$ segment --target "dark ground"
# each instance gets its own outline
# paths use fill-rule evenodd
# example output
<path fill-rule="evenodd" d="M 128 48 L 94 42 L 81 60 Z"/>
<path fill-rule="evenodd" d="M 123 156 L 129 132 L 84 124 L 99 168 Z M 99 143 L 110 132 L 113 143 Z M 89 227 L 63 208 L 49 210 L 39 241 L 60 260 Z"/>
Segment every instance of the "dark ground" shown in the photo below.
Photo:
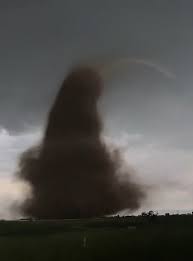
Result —
<path fill-rule="evenodd" d="M 193 260 L 193 215 L 176 215 L 172 216 L 132 217 L 117 218 L 107 218 L 83 220 L 39 221 L 0 221 L 0 260 L 4 261 L 11 260 L 24 260 L 28 261 L 33 260 L 41 261 L 58 260 L 90 260 L 148 260 Z"/>

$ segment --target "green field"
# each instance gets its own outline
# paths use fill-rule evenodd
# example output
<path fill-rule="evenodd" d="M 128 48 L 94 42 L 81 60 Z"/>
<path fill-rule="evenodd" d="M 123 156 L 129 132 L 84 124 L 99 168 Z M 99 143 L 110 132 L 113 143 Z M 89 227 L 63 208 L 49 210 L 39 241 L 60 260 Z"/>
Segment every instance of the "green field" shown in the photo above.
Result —
<path fill-rule="evenodd" d="M 52 221 L 0 221 L 0 260 L 4 261 L 9 260 L 19 261 L 42 260 L 86 260 L 131 260 L 193 260 L 193 215 L 187 216 L 175 216 L 165 217 L 163 216 L 154 218 L 144 217 L 107 218 L 103 219 Z"/>

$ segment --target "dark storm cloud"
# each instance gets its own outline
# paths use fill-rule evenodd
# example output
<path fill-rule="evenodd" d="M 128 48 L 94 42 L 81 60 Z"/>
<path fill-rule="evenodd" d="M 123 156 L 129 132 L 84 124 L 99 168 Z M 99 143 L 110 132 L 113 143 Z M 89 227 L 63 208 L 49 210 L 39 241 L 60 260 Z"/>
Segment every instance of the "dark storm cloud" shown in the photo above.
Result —
<path fill-rule="evenodd" d="M 191 90 L 191 85 L 182 87 L 183 85 L 177 74 L 176 79 L 168 78 L 158 72 L 153 72 L 149 68 L 139 67 L 138 65 L 132 64 L 129 69 L 129 74 L 121 72 L 121 82 L 119 73 L 116 71 L 111 80 L 109 89 L 111 91 L 106 93 L 106 98 L 104 102 L 103 110 L 105 111 L 105 119 L 110 127 L 110 131 L 118 134 L 120 131 L 120 125 L 122 130 L 127 130 L 131 133 L 141 133 L 152 142 L 155 138 L 159 138 L 162 143 L 173 145 L 178 144 L 185 147 L 192 147 L 191 141 L 193 137 L 192 131 L 193 127 L 193 110 L 192 105 L 193 93 Z M 136 77 L 137 73 L 140 77 Z M 112 114 L 114 118 L 110 118 Z M 115 105 L 120 104 L 120 106 Z"/>
<path fill-rule="evenodd" d="M 69 1 L 55 0 L 33 2 L 18 0 L 13 1 L 7 0 L 0 4 L 0 35 L 1 39 L 0 46 L 0 124 L 12 130 L 22 129 L 28 124 L 39 124 L 45 115 L 67 68 L 74 64 L 85 62 L 97 62 L 114 57 L 134 57 L 151 60 L 156 63 L 162 64 L 177 75 L 177 80 L 172 82 L 159 73 L 139 64 L 129 68 L 128 73 L 130 78 L 125 80 L 120 78 L 116 86 L 111 85 L 105 102 L 109 117 L 117 109 L 116 114 L 120 115 L 123 111 L 122 116 L 118 118 L 124 126 L 132 131 L 140 130 L 149 133 L 152 124 L 159 133 L 166 133 L 167 124 L 175 126 L 171 131 L 179 129 L 178 114 L 183 123 L 183 135 L 187 138 L 187 130 L 185 126 L 190 129 L 192 119 L 190 113 L 191 101 L 193 94 L 191 84 L 193 79 L 192 72 L 193 37 L 192 32 L 193 25 L 192 16 L 193 5 L 191 1 L 134 1 L 123 0 L 119 1 Z M 131 118 L 126 127 L 127 117 Z M 176 104 L 181 104 L 182 108 L 178 108 Z M 162 119 L 166 122 L 161 126 Z M 171 118 L 176 120 L 171 124 Z M 165 131 L 161 132 L 164 124 Z M 139 102 L 134 102 L 136 98 Z"/>
<path fill-rule="evenodd" d="M 45 0 L 36 0 L 32 1 L 28 0 L 1 0 L 0 3 L 0 7 L 1 11 L 3 9 L 11 9 L 15 8 L 13 9 L 28 8 L 32 8 L 33 6 L 40 5 L 44 2 L 45 4 Z"/>

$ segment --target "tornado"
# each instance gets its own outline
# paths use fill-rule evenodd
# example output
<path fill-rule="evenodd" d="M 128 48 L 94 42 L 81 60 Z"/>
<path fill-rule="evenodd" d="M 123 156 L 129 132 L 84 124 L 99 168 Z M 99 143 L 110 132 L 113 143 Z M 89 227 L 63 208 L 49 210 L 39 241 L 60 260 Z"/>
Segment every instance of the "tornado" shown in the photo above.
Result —
<path fill-rule="evenodd" d="M 102 121 L 98 110 L 99 100 L 102 94 L 104 88 L 102 79 L 97 71 L 89 67 L 80 67 L 71 71 L 64 80 L 49 113 L 45 130 L 44 135 L 40 144 L 34 147 L 30 148 L 22 154 L 19 164 L 18 174 L 19 178 L 27 182 L 31 188 L 31 195 L 25 199 L 20 208 L 23 215 L 40 219 L 90 218 L 95 217 L 100 217 L 114 214 L 122 210 L 135 210 L 139 208 L 145 196 L 142 186 L 133 182 L 133 173 L 129 169 L 126 178 L 122 179 L 122 170 L 121 166 L 122 162 L 118 148 L 111 150 L 102 138 Z"/>

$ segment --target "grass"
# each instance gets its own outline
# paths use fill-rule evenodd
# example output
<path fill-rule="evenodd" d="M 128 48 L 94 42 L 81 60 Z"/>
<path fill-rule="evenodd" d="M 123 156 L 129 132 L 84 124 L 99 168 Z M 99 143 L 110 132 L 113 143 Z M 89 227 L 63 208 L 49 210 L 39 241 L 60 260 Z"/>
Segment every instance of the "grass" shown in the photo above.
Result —
<path fill-rule="evenodd" d="M 90 261 L 99 260 L 153 260 L 193 260 L 193 250 L 192 246 L 193 238 L 193 216 L 186 220 L 182 218 L 180 222 L 173 222 L 176 220 L 171 220 L 171 222 L 163 222 L 164 219 L 159 218 L 159 222 L 147 222 L 147 218 L 140 222 L 136 217 L 133 221 L 137 224 L 136 229 L 127 229 L 132 219 L 114 219 L 74 221 L 50 222 L 0 222 L 0 260 L 4 261 L 11 260 L 41 261 L 58 260 L 65 260 L 69 261 L 78 260 Z M 86 247 L 84 247 L 83 237 L 87 237 Z"/>

